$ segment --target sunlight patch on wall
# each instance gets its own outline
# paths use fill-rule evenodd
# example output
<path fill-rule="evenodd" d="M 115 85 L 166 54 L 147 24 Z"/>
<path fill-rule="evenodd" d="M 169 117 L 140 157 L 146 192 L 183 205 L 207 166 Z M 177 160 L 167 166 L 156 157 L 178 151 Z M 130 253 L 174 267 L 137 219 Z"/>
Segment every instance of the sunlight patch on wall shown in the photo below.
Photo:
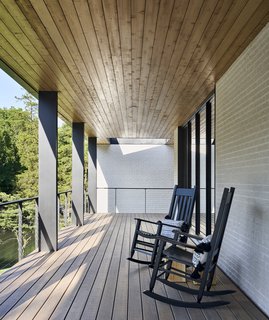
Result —
<path fill-rule="evenodd" d="M 160 146 L 158 145 L 119 145 L 120 148 L 123 155 L 126 155 L 134 153 L 143 151 L 152 149 Z"/>

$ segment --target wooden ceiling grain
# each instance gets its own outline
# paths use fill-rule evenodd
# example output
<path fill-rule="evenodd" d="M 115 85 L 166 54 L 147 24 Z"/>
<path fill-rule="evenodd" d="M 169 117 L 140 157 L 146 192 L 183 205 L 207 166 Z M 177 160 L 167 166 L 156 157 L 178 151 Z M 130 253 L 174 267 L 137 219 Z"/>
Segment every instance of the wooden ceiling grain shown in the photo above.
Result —
<path fill-rule="evenodd" d="M 207 97 L 212 93 L 216 82 L 269 20 L 269 0 L 263 0 L 102 0 L 0 0 L 0 59 L 35 91 L 50 90 L 59 91 L 59 112 L 67 121 L 85 122 L 87 134 L 104 139 L 110 137 L 133 138 L 171 138 L 175 127 L 184 123 Z"/>

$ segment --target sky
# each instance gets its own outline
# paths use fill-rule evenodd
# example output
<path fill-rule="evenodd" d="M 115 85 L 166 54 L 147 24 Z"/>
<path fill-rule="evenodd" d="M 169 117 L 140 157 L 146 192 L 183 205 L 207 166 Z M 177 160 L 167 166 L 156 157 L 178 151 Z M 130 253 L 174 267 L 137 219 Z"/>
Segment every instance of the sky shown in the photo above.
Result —
<path fill-rule="evenodd" d="M 23 107 L 23 102 L 21 101 L 17 101 L 14 96 L 21 97 L 25 91 L 25 89 L 23 88 L 15 81 L 9 76 L 1 69 L 0 70 L 0 108 L 8 108 L 12 106 L 19 107 Z"/>
<path fill-rule="evenodd" d="M 15 96 L 20 97 L 23 95 L 26 90 L 22 87 L 14 80 L 8 75 L 0 68 L 0 108 L 10 108 L 11 106 L 24 108 L 24 105 L 22 101 L 18 100 L 16 100 Z M 58 120 L 58 127 L 62 126 L 63 122 L 59 117 Z"/>

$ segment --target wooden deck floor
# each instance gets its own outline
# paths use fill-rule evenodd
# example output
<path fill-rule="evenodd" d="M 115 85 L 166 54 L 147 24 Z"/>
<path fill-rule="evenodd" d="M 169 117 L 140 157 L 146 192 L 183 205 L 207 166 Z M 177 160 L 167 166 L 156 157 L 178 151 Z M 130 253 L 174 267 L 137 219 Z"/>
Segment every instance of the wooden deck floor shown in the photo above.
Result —
<path fill-rule="evenodd" d="M 208 310 L 177 308 L 154 300 L 142 294 L 143 290 L 148 288 L 150 272 L 147 266 L 140 266 L 126 260 L 129 254 L 130 242 L 134 227 L 134 215 L 128 214 L 105 215 L 97 214 L 87 217 L 87 222 L 82 228 L 70 228 L 59 233 L 60 249 L 53 254 L 33 253 L 0 277 L 0 319 L 70 319 L 129 320 L 133 319 L 142 320 L 152 320 L 185 319 L 196 320 L 210 319 L 214 320 L 223 319 L 240 319 L 244 320 L 253 319 L 267 319 L 254 305 L 251 301 L 239 291 L 229 297 L 231 305 Z M 234 286 L 224 274 L 218 270 L 217 275 L 217 288 L 234 288 Z M 166 288 L 159 283 L 157 290 L 169 296 L 181 299 L 186 297 L 175 290 Z"/>

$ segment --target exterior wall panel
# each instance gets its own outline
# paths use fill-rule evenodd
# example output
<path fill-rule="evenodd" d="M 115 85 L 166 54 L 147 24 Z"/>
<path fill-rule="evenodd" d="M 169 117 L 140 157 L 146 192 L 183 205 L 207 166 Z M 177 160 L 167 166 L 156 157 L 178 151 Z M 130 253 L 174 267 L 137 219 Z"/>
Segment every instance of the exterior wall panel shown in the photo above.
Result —
<path fill-rule="evenodd" d="M 146 205 L 145 197 L 145 193 L 144 189 L 117 189 L 116 192 L 116 213 L 144 213 L 145 211 L 145 203 Z"/>
<path fill-rule="evenodd" d="M 218 82 L 216 88 L 216 171 L 217 193 L 217 205 L 218 207 L 222 191 L 225 186 L 232 186 L 236 188 L 235 195 L 223 243 L 219 265 L 235 282 L 265 313 L 269 316 L 269 298 L 268 294 L 269 282 L 267 275 L 269 268 L 269 127 L 269 25 L 267 25 Z"/>
<path fill-rule="evenodd" d="M 161 145 L 99 145 L 97 148 L 97 211 L 100 212 L 141 213 L 146 211 L 148 213 L 164 213 L 168 212 L 173 186 L 173 146 Z M 158 197 L 154 196 L 157 191 Z"/>
<path fill-rule="evenodd" d="M 170 206 L 172 195 L 172 189 L 147 189 L 146 192 L 146 212 L 149 213 L 163 213 L 164 215 L 168 213 L 168 210 Z"/>

